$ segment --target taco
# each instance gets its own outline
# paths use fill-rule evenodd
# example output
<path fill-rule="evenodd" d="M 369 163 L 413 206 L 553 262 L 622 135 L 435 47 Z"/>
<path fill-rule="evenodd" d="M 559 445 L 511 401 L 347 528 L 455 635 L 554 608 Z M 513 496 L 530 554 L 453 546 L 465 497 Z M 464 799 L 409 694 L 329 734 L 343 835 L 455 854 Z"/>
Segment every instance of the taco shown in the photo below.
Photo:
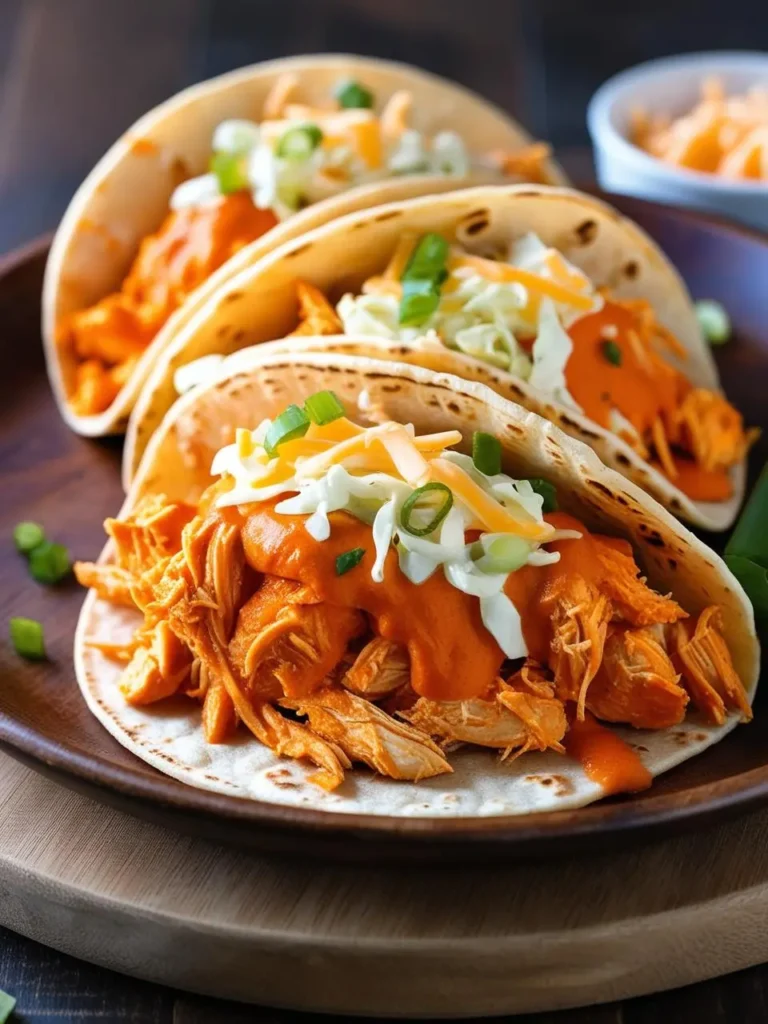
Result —
<path fill-rule="evenodd" d="M 489 179 L 563 181 L 544 144 L 535 143 L 505 114 L 463 88 L 406 65 L 357 57 L 313 56 L 278 60 L 249 67 L 190 88 L 144 116 L 105 155 L 75 195 L 53 242 L 44 287 L 44 332 L 50 376 L 64 417 L 75 430 L 91 436 L 120 431 L 151 362 L 195 307 L 237 268 L 247 266 L 280 243 L 339 215 L 382 202 Z"/>
<path fill-rule="evenodd" d="M 260 346 L 230 358 L 217 381 L 181 396 L 153 438 L 124 509 L 105 525 L 111 540 L 100 562 L 77 565 L 79 582 L 91 588 L 78 625 L 75 654 L 78 680 L 90 708 L 117 739 L 141 758 L 190 785 L 259 800 L 375 814 L 473 816 L 581 806 L 612 793 L 640 790 L 656 775 L 709 746 L 750 715 L 759 659 L 751 606 L 721 559 L 636 486 L 606 467 L 588 447 L 481 385 L 412 365 L 320 352 L 270 353 Z"/>
<path fill-rule="evenodd" d="M 149 436 L 175 398 L 176 388 L 196 380 L 195 366 L 175 372 L 197 358 L 288 335 L 345 335 L 372 339 L 360 345 L 339 339 L 337 347 L 384 358 L 389 346 L 393 355 L 487 383 L 499 393 L 543 415 L 594 447 L 604 462 L 628 476 L 679 516 L 711 529 L 723 529 L 733 521 L 743 496 L 746 452 L 753 436 L 720 391 L 712 356 L 701 336 L 694 308 L 681 279 L 656 245 L 636 226 L 602 202 L 574 191 L 527 186 L 479 188 L 403 202 L 341 219 L 286 246 L 229 281 L 169 345 L 147 383 L 128 430 L 123 477 L 128 483 Z"/>

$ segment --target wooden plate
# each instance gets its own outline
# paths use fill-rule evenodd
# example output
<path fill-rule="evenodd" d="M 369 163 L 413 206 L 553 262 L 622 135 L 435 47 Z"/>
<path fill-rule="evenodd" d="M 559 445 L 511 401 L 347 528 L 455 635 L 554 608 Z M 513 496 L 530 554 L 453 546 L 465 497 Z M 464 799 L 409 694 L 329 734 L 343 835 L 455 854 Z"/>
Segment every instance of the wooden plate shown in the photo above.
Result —
<path fill-rule="evenodd" d="M 0 654 L 0 744 L 13 755 L 63 783 L 140 816 L 195 833 L 252 847 L 361 860 L 456 860 L 472 858 L 570 855 L 579 850 L 627 843 L 692 826 L 768 801 L 768 712 L 765 695 L 759 692 L 754 723 L 733 733 L 715 747 L 657 780 L 650 791 L 632 798 L 614 799 L 577 811 L 542 814 L 525 818 L 443 819 L 392 819 L 281 807 L 191 789 L 159 773 L 119 746 L 89 713 L 74 680 L 71 657 L 73 631 L 83 595 L 74 583 L 51 589 L 34 584 L 9 540 L 12 526 L 22 518 L 40 521 L 78 557 L 91 557 L 101 548 L 102 520 L 120 507 L 119 440 L 93 441 L 73 436 L 59 418 L 47 385 L 39 336 L 39 293 L 48 240 L 44 239 L 0 264 L 0 347 L 3 369 L 0 389 L 2 408 L 0 535 L 0 598 L 5 619 L 16 613 L 42 620 L 52 662 L 36 665 L 19 660 L 6 642 Z M 653 235 L 681 270 L 695 296 L 720 299 L 731 314 L 735 329 L 733 342 L 716 352 L 726 390 L 751 424 L 768 427 L 764 394 L 768 371 L 768 325 L 764 288 L 768 277 L 768 242 L 757 234 L 691 213 L 612 196 L 611 200 Z M 766 458 L 768 438 L 764 438 L 752 456 L 753 475 Z"/>

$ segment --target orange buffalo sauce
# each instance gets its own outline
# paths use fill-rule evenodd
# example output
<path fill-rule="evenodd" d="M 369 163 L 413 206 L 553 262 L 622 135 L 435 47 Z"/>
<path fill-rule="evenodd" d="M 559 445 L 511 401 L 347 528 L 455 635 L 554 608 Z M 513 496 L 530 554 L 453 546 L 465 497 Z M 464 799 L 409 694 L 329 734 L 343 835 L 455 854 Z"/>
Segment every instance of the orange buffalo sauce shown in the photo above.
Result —
<path fill-rule="evenodd" d="M 74 313 L 59 326 L 58 341 L 61 346 L 73 350 L 78 362 L 70 402 L 78 415 L 94 415 L 107 408 L 125 383 L 138 358 L 170 316 L 196 288 L 243 246 L 260 237 L 278 223 L 272 211 L 255 208 L 249 193 L 241 192 L 219 198 L 214 203 L 172 211 L 156 233 L 144 239 L 134 262 L 119 291 L 107 296 L 92 307 Z"/>
<path fill-rule="evenodd" d="M 606 301 L 601 310 L 577 320 L 568 330 L 574 347 L 566 366 L 567 388 L 588 417 L 605 428 L 610 429 L 610 410 L 616 409 L 625 417 L 649 449 L 654 443 L 654 424 L 661 428 L 668 442 L 670 434 L 675 436 L 678 410 L 692 386 L 685 376 L 663 359 L 643 335 L 642 327 L 635 312 L 618 303 Z M 720 501 L 731 497 L 732 485 L 726 468 L 705 469 L 692 458 L 670 455 L 672 468 L 669 472 L 659 463 L 654 464 L 693 500 Z M 613 359 L 606 353 L 606 345 L 613 351 Z"/>
<path fill-rule="evenodd" d="M 411 662 L 411 683 L 416 693 L 437 700 L 461 700 L 485 694 L 498 676 L 504 657 L 493 636 L 483 627 L 478 599 L 453 588 L 439 570 L 421 585 L 414 584 L 400 571 L 396 552 L 392 547 L 386 556 L 383 584 L 370 578 L 375 556 L 370 526 L 341 511 L 330 514 L 331 538 L 319 544 L 305 529 L 306 517 L 274 514 L 272 507 L 265 504 L 249 512 L 241 530 L 247 562 L 257 571 L 305 583 L 318 600 L 341 606 L 362 609 L 374 619 L 376 634 L 407 647 Z M 361 547 L 366 552 L 359 564 L 340 576 L 336 575 L 336 556 Z"/>
<path fill-rule="evenodd" d="M 582 722 L 572 716 L 564 741 L 567 754 L 580 762 L 589 778 L 600 786 L 606 795 L 628 792 L 635 792 L 648 788 L 652 782 L 652 776 L 633 749 L 612 731 L 601 726 L 588 711 Z"/>
<path fill-rule="evenodd" d="M 319 600 L 337 605 L 362 609 L 373 617 L 377 634 L 407 647 L 410 656 L 412 685 L 417 693 L 436 700 L 456 701 L 484 695 L 498 676 L 505 657 L 491 633 L 483 626 L 478 599 L 453 587 L 439 570 L 421 584 L 414 584 L 400 571 L 396 552 L 392 548 L 386 557 L 383 583 L 376 583 L 370 576 L 375 556 L 370 527 L 344 512 L 331 513 L 331 538 L 318 544 L 305 529 L 306 517 L 275 514 L 272 505 L 264 504 L 246 514 L 244 524 L 237 510 L 223 508 L 220 513 L 231 521 L 241 522 L 246 561 L 257 571 L 305 583 Z M 598 585 L 604 571 L 594 551 L 594 540 L 576 519 L 563 513 L 552 513 L 545 518 L 558 529 L 577 529 L 583 532 L 582 540 L 564 540 L 550 546 L 562 554 L 559 562 L 545 567 L 526 566 L 508 576 L 506 591 L 521 615 L 523 634 L 531 656 L 546 665 L 552 636 L 549 609 L 555 581 L 564 575 L 579 574 Z M 366 551 L 360 563 L 342 576 L 336 576 L 335 557 L 358 547 Z M 630 551 L 627 543 L 616 541 Z"/>

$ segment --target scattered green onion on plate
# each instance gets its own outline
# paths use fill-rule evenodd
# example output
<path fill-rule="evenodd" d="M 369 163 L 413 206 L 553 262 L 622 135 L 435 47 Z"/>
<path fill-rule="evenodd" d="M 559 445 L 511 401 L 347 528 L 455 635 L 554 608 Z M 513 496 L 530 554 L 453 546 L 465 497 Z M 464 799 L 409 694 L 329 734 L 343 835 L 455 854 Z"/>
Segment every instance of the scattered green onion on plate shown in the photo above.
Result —
<path fill-rule="evenodd" d="M 9 622 L 9 629 L 11 641 L 17 653 L 28 660 L 44 660 L 46 656 L 44 642 L 43 627 L 39 621 L 23 617 L 12 617 Z"/>
<path fill-rule="evenodd" d="M 311 422 L 319 426 L 327 425 L 346 415 L 344 407 L 336 395 L 331 390 L 324 390 L 309 396 L 304 402 L 304 410 Z"/>
<path fill-rule="evenodd" d="M 18 552 L 29 555 L 28 554 L 45 541 L 45 533 L 42 527 L 37 523 L 25 521 L 18 523 L 14 529 L 13 534 L 14 543 Z"/>
<path fill-rule="evenodd" d="M 705 338 L 709 344 L 717 346 L 725 343 L 731 338 L 732 328 L 729 316 L 722 304 L 714 300 L 704 300 L 696 301 L 695 307 L 699 325 Z"/>
<path fill-rule="evenodd" d="M 71 573 L 71 560 L 67 548 L 63 545 L 46 540 L 34 548 L 29 554 L 29 570 L 32 577 L 38 582 L 45 584 L 55 584 L 60 582 Z"/>
<path fill-rule="evenodd" d="M 501 445 L 499 440 L 493 435 L 477 430 L 473 435 L 472 444 L 472 457 L 475 468 L 487 476 L 492 476 L 501 472 Z"/>
<path fill-rule="evenodd" d="M 742 513 L 726 546 L 724 556 L 726 563 L 744 588 L 759 618 L 768 618 L 768 531 L 765 526 L 768 515 L 768 464 L 765 465 Z"/>
<path fill-rule="evenodd" d="M 449 487 L 441 482 L 433 481 L 422 486 L 413 491 L 403 503 L 400 514 L 400 526 L 408 533 L 416 537 L 423 537 L 433 533 L 446 517 L 453 504 L 453 494 Z M 424 506 L 425 499 L 429 500 L 429 511 L 433 511 L 432 518 L 423 526 L 419 526 L 413 521 L 416 514 L 425 511 Z M 431 496 L 441 495 L 441 503 L 436 507 L 431 504 Z"/>
<path fill-rule="evenodd" d="M 352 549 L 337 556 L 335 560 L 335 569 L 337 577 L 343 575 L 358 565 L 365 554 L 365 549 L 360 547 Z"/>
<path fill-rule="evenodd" d="M 303 437 L 308 431 L 311 421 L 306 412 L 295 404 L 291 404 L 271 423 L 266 433 L 263 446 L 270 457 L 275 457 L 277 448 L 280 444 Z"/>
<path fill-rule="evenodd" d="M 335 89 L 334 96 L 341 107 L 345 109 L 369 109 L 373 107 L 374 98 L 372 92 L 352 79 L 347 79 L 340 82 Z"/>

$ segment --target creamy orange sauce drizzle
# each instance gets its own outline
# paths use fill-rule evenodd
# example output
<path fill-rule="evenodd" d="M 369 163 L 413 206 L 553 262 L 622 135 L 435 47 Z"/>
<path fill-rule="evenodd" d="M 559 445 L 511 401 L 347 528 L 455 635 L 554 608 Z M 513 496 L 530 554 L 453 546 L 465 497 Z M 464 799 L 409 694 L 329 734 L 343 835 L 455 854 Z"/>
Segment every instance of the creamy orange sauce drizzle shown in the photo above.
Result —
<path fill-rule="evenodd" d="M 71 401 L 79 415 L 90 415 L 103 411 L 113 400 L 125 380 L 124 367 L 132 365 L 171 315 L 196 288 L 243 246 L 260 237 L 278 222 L 271 210 L 256 209 L 248 193 L 242 192 L 219 198 L 213 203 L 198 207 L 188 207 L 169 213 L 158 231 L 144 239 L 134 262 L 119 291 L 107 296 L 94 306 L 77 312 L 63 321 L 58 330 L 59 344 L 74 351 L 81 368 L 87 364 L 89 373 L 77 373 Z"/>
<path fill-rule="evenodd" d="M 665 423 L 672 423 L 683 399 L 693 388 L 683 375 L 640 340 L 634 314 L 617 303 L 606 301 L 603 308 L 596 313 L 580 318 L 569 329 L 573 350 L 566 367 L 567 388 L 588 417 L 603 427 L 610 429 L 610 411 L 615 408 L 627 419 L 645 442 L 649 440 L 654 422 L 658 419 Z M 731 497 L 732 485 L 726 469 L 706 470 L 691 459 L 675 458 L 678 475 L 673 481 L 682 491 L 695 500 L 721 501 Z M 615 346 L 619 353 L 618 365 L 606 356 L 605 343 Z"/>
<path fill-rule="evenodd" d="M 572 716 L 564 741 L 567 754 L 581 764 L 589 778 L 600 786 L 606 796 L 626 792 L 635 792 L 648 788 L 652 782 L 652 776 L 633 749 L 612 731 L 599 724 L 588 711 L 583 722 Z"/>
<path fill-rule="evenodd" d="M 274 514 L 273 504 L 264 503 L 256 508 L 220 509 L 220 515 L 241 525 L 247 563 L 255 570 L 306 584 L 319 601 L 365 610 L 374 620 L 376 633 L 407 647 L 411 660 L 412 687 L 420 695 L 443 701 L 456 701 L 485 695 L 499 675 L 505 656 L 482 623 L 479 601 L 450 585 L 439 569 L 423 584 L 415 585 L 399 570 L 397 555 L 393 547 L 386 558 L 383 583 L 375 583 L 370 576 L 375 556 L 370 527 L 344 512 L 331 513 L 331 538 L 317 543 L 305 529 L 306 517 Z M 598 585 L 604 571 L 594 549 L 595 540 L 577 520 L 562 512 L 545 516 L 548 522 L 560 529 L 578 529 L 585 535 L 579 540 L 565 540 L 550 546 L 561 553 L 560 562 L 544 567 L 526 566 L 507 577 L 506 592 L 520 612 L 525 640 L 532 657 L 547 664 L 552 633 L 549 611 L 560 577 L 577 573 Z M 365 554 L 359 565 L 339 577 L 335 573 L 335 557 L 354 548 L 364 548 Z M 600 538 L 630 552 L 627 542 Z"/>

